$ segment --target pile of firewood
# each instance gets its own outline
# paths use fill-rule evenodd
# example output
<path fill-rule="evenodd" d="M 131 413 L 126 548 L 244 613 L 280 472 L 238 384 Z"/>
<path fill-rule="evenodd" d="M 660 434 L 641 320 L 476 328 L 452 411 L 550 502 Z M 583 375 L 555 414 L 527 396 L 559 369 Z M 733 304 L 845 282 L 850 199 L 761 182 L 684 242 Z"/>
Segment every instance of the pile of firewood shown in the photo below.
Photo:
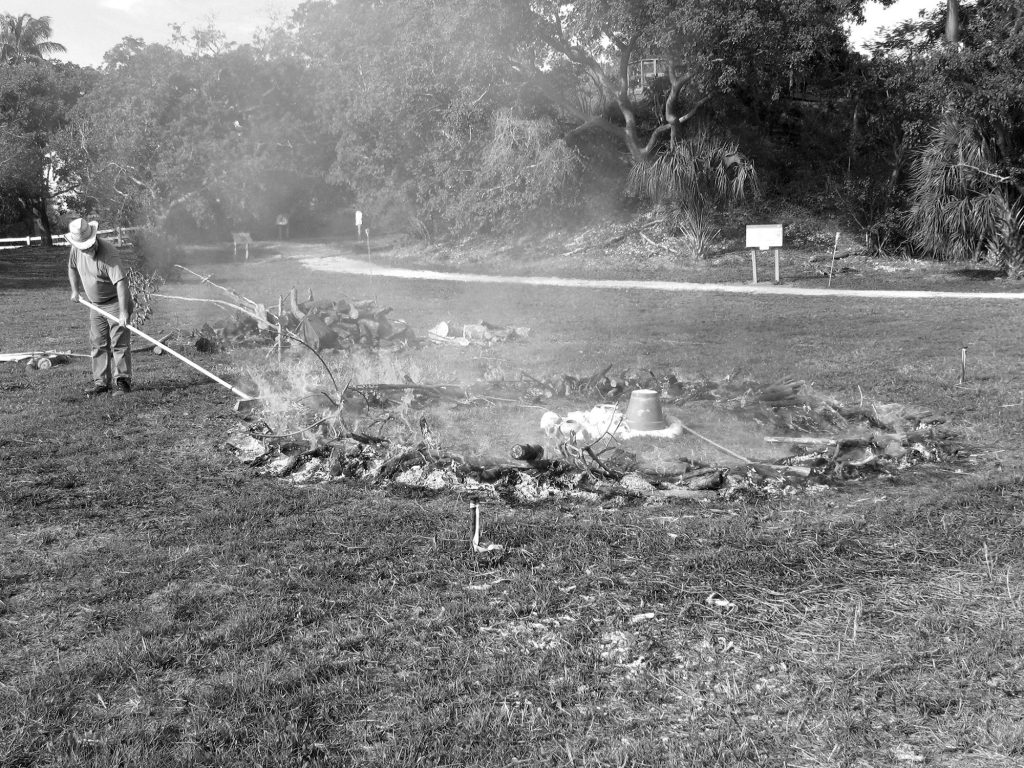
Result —
<path fill-rule="evenodd" d="M 530 327 L 501 326 L 482 320 L 478 323 L 472 324 L 466 324 L 460 327 L 451 324 L 445 321 L 440 322 L 428 331 L 427 339 L 433 343 L 460 346 L 468 346 L 472 344 L 484 346 L 490 346 L 495 344 L 525 339 L 529 336 Z"/>
<path fill-rule="evenodd" d="M 205 353 L 224 346 L 267 346 L 275 344 L 290 345 L 294 340 L 318 352 L 331 349 L 349 349 L 358 345 L 374 348 L 408 346 L 420 343 L 414 332 L 405 321 L 389 318 L 392 308 L 379 306 L 372 300 L 315 300 L 311 290 L 304 301 L 299 298 L 294 287 L 277 309 L 250 301 L 248 306 L 238 307 L 232 316 L 204 326 L 193 333 L 196 348 Z"/>
<path fill-rule="evenodd" d="M 332 349 L 346 350 L 358 345 L 373 348 L 388 348 L 418 346 L 423 342 L 405 321 L 391 318 L 392 307 L 379 307 L 374 300 L 315 300 L 311 290 L 304 301 L 299 299 L 294 287 L 276 312 L 262 304 L 247 300 L 248 306 L 238 307 L 231 317 L 204 326 L 193 333 L 198 351 L 208 352 L 224 346 L 258 346 L 278 343 L 280 337 L 287 343 L 297 340 L 317 352 Z M 435 343 L 460 346 L 479 345 L 485 346 L 527 338 L 530 329 L 525 327 L 499 326 L 482 320 L 478 323 L 455 326 L 443 321 L 430 329 L 425 340 Z"/>
<path fill-rule="evenodd" d="M 301 336 L 307 345 L 316 351 L 328 348 L 346 349 L 358 344 L 375 347 L 383 345 L 408 345 L 417 341 L 415 334 L 404 321 L 389 319 L 392 307 L 378 307 L 373 300 L 351 301 L 340 300 L 326 301 L 315 301 L 310 290 L 307 301 L 299 302 L 294 287 L 288 295 L 287 310 L 288 319 L 293 327 L 288 329 Z"/>

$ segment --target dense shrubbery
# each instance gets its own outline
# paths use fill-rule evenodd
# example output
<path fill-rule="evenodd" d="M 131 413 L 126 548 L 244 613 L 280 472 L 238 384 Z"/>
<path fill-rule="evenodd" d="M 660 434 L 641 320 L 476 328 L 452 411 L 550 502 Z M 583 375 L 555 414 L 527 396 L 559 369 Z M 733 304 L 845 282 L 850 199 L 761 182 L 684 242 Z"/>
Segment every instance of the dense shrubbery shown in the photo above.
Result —
<path fill-rule="evenodd" d="M 458 232 L 502 231 L 518 227 L 531 221 L 547 222 L 560 211 L 571 210 L 578 196 L 577 182 L 581 164 L 579 155 L 567 146 L 553 120 L 544 118 L 534 119 L 519 117 L 504 110 L 495 116 L 492 138 L 483 149 L 472 181 L 457 199 L 454 209 L 447 212 L 453 228 Z"/>
<path fill-rule="evenodd" d="M 335 232 L 354 207 L 364 211 L 378 230 L 399 228 L 428 237 L 504 232 L 579 216 L 596 194 L 623 201 L 626 188 L 618 157 L 632 165 L 629 192 L 671 210 L 665 215 L 699 258 L 719 236 L 722 211 L 763 186 L 765 194 L 843 218 L 861 229 L 877 252 L 949 259 L 986 260 L 1019 272 L 1024 169 L 1024 86 L 1016 73 L 1024 68 L 1024 10 L 1009 0 L 985 0 L 963 7 L 962 47 L 943 44 L 943 11 L 897 28 L 867 58 L 849 49 L 843 24 L 861 5 L 771 0 L 753 9 L 717 0 L 705 4 L 585 0 L 570 5 L 522 0 L 413 0 L 396 5 L 341 1 L 303 4 L 288 23 L 239 48 L 227 44 L 216 30 L 177 31 L 169 47 L 127 39 L 110 51 L 102 71 L 88 71 L 40 62 L 0 65 L 0 197 L 5 221 L 72 212 L 94 216 L 111 225 L 141 224 L 192 239 L 218 239 L 240 230 L 270 236 L 279 213 L 290 217 L 292 234 Z M 654 83 L 639 81 L 628 65 L 640 59 L 668 61 Z M 52 172 L 69 192 L 47 200 L 47 173 Z"/>

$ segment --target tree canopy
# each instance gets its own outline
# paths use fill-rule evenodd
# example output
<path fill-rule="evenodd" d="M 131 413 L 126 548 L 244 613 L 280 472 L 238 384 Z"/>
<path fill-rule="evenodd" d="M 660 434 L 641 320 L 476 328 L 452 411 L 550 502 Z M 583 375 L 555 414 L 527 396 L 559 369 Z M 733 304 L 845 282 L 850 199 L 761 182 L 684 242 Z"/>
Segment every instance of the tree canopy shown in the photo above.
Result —
<path fill-rule="evenodd" d="M 68 179 L 61 164 L 54 159 L 53 141 L 81 94 L 91 86 L 91 74 L 73 65 L 48 63 L 30 59 L 0 66 L 0 208 L 8 219 L 24 221 L 48 239 L 50 235 L 50 213 L 54 202 L 68 186 Z"/>
<path fill-rule="evenodd" d="M 851 49 L 846 25 L 862 18 L 864 0 L 447 0 L 311 0 L 246 46 L 231 45 L 216 27 L 176 28 L 166 46 L 128 37 L 106 53 L 102 69 L 75 75 L 44 58 L 62 49 L 51 40 L 49 18 L 0 16 L 2 199 L 6 211 L 53 209 L 45 168 L 59 168 L 76 211 L 95 213 L 115 223 L 147 223 L 199 237 L 264 226 L 283 212 L 296 224 L 326 227 L 353 204 L 400 227 L 429 236 L 508 230 L 573 215 L 598 199 L 634 194 L 688 209 L 702 219 L 756 191 L 831 207 L 863 227 L 876 247 L 901 246 L 926 256 L 987 259 L 1011 245 L 1022 198 L 1024 99 L 1024 11 L 1015 0 L 938 3 L 933 13 L 895 29 L 866 56 Z M 988 229 L 951 236 L 927 210 L 943 221 L 988 219 Z M 970 174 L 955 188 L 935 184 L 950 168 Z M 732 190 L 727 194 L 690 194 L 696 178 L 709 190 Z M 942 239 L 960 244 L 951 251 L 932 247 Z"/>
<path fill-rule="evenodd" d="M 284 212 L 299 222 L 316 199 L 332 197 L 324 181 L 332 144 L 319 129 L 303 66 L 293 58 L 268 55 L 249 46 L 222 51 L 216 55 L 190 54 L 161 45 L 145 45 L 129 38 L 110 53 L 102 79 L 74 111 L 61 139 L 60 152 L 81 177 L 80 208 L 94 210 L 116 223 L 142 223 L 178 227 L 189 234 L 233 228 L 252 228 Z"/>

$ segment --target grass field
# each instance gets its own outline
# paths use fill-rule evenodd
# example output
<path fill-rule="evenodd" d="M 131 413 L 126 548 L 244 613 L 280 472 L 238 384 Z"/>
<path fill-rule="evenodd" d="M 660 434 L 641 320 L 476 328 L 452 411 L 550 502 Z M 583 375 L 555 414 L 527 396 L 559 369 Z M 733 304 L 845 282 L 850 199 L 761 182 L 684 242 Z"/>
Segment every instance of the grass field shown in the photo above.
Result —
<path fill-rule="evenodd" d="M 0 766 L 274 765 L 625 766 L 1021 766 L 1024 762 L 1024 493 L 1021 446 L 1024 442 L 1024 305 L 1018 302 L 783 298 L 469 285 L 311 274 L 287 259 L 203 266 L 220 283 L 270 304 L 293 284 L 323 297 L 376 298 L 422 333 L 439 320 L 529 325 L 530 341 L 490 349 L 426 347 L 406 354 L 426 383 L 469 381 L 485 356 L 537 375 L 559 372 L 587 375 L 608 365 L 676 371 L 680 377 L 720 377 L 735 371 L 762 382 L 795 376 L 840 399 L 914 404 L 933 410 L 986 457 L 972 473 L 922 472 L 845 486 L 825 494 L 718 504 L 587 506 L 560 500 L 527 509 L 484 503 L 486 537 L 507 547 L 502 558 L 473 555 L 466 498 L 336 482 L 306 487 L 256 475 L 224 448 L 238 424 L 233 395 L 168 357 L 136 356 L 136 391 L 124 398 L 85 399 L 89 377 L 83 361 L 42 372 L 4 363 L 0 374 Z M 0 254 L 1 350 L 87 348 L 84 309 L 69 302 L 61 254 L 34 249 Z M 220 315 L 213 306 L 163 301 L 146 330 L 191 329 Z M 241 370 L 239 352 L 203 357 L 223 376 Z M 209 287 L 181 282 L 164 290 L 193 297 L 218 297 Z M 969 348 L 969 380 L 957 387 L 961 346 Z"/>

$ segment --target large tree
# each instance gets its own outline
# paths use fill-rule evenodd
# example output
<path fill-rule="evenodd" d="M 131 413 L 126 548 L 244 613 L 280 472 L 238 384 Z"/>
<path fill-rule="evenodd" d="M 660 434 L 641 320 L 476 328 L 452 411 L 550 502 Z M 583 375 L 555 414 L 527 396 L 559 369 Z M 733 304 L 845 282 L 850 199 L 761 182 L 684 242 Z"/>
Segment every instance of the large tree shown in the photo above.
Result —
<path fill-rule="evenodd" d="M 50 205 L 75 185 L 53 153 L 57 137 L 73 106 L 90 86 L 94 73 L 72 65 L 29 60 L 0 67 L 0 198 L 12 218 L 21 218 L 25 223 L 25 229 L 39 231 L 47 244 L 51 244 Z"/>
<path fill-rule="evenodd" d="M 540 156 L 568 156 L 551 144 L 558 141 L 557 132 L 542 124 L 546 116 L 521 93 L 527 78 L 511 66 L 529 40 L 512 4 L 501 0 L 459 0 L 450 3 L 416 0 L 395 4 L 342 0 L 336 3 L 308 3 L 298 13 L 296 43 L 300 54 L 309 60 L 317 82 L 315 97 L 329 129 L 338 139 L 331 175 L 334 182 L 352 189 L 363 206 L 380 213 L 386 213 L 426 232 L 458 226 L 466 211 L 494 193 L 495 209 L 482 218 L 499 219 L 500 198 L 513 203 L 514 216 L 523 216 L 529 205 L 524 195 L 501 196 L 519 183 L 507 178 L 508 166 L 498 168 L 509 156 L 493 145 L 496 131 L 534 153 L 533 159 L 522 163 L 542 172 L 551 166 L 540 162 Z M 551 184 L 525 182 L 521 189 L 552 189 Z M 536 198 L 534 206 L 545 207 L 552 199 Z"/>
<path fill-rule="evenodd" d="M 209 53 L 201 45 L 187 52 L 128 38 L 108 54 L 102 80 L 75 112 L 63 138 L 62 153 L 82 178 L 81 209 L 94 211 L 115 223 L 175 228 L 190 234 L 224 234 L 230 229 L 272 228 L 275 214 L 286 213 L 298 222 L 320 201 L 329 200 L 332 193 L 323 181 L 332 146 L 317 129 L 302 61 L 246 46 Z"/>
<path fill-rule="evenodd" d="M 843 23 L 860 15 L 863 0 L 590 0 L 455 0 L 445 3 L 416 0 L 400 3 L 343 0 L 305 3 L 295 18 L 297 44 L 321 75 L 317 94 L 331 130 L 339 136 L 333 178 L 354 187 L 361 196 L 379 196 L 384 190 L 405 201 L 415 217 L 432 221 L 445 218 L 444 209 L 465 208 L 459 188 L 490 190 L 475 174 L 500 138 L 494 131 L 513 125 L 501 115 L 534 121 L 532 136 L 545 137 L 523 170 L 542 165 L 540 153 L 559 153 L 558 140 L 571 147 L 587 137 L 613 141 L 632 163 L 649 162 L 683 138 L 685 125 L 696 117 L 766 112 L 788 94 L 800 91 L 835 59 L 849 57 Z M 642 57 L 667 61 L 665 90 L 654 99 L 634 87 L 632 68 Z M 555 190 L 551 178 L 539 186 Z"/>
<path fill-rule="evenodd" d="M 52 32 L 51 20 L 48 16 L 34 17 L 27 13 L 17 16 L 9 14 L 0 14 L 0 62 L 11 64 L 33 60 L 40 61 L 53 54 L 66 52 L 65 46 L 51 40 Z"/>

